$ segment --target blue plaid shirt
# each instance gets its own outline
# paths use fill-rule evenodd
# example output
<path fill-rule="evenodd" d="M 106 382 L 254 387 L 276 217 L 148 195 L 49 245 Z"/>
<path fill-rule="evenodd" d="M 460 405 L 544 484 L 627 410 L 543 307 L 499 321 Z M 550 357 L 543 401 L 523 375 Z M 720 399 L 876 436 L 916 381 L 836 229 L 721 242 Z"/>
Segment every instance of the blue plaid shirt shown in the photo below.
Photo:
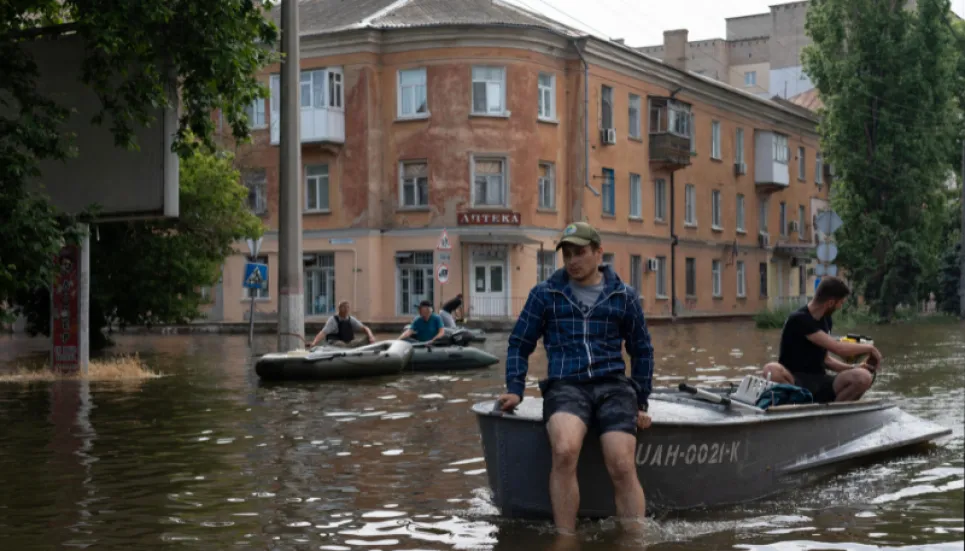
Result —
<path fill-rule="evenodd" d="M 508 391 L 522 397 L 531 354 L 542 336 L 548 359 L 548 380 L 586 380 L 606 374 L 624 373 L 626 369 L 620 346 L 624 343 L 631 360 L 631 378 L 637 391 L 639 405 L 646 410 L 648 406 L 648 397 L 652 389 L 653 350 L 637 292 L 625 284 L 607 264 L 601 267 L 604 278 L 604 287 L 595 305 L 585 313 L 568 285 L 569 277 L 564 269 L 559 269 L 548 279 L 533 288 L 509 338 L 506 365 L 506 382 Z"/>

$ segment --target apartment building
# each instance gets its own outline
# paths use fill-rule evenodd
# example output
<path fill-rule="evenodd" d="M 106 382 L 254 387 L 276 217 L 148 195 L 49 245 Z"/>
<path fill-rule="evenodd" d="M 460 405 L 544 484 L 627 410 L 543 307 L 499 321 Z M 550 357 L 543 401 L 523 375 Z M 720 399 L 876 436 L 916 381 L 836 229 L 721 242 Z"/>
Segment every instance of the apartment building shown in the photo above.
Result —
<path fill-rule="evenodd" d="M 814 245 L 812 216 L 827 200 L 826 171 L 819 154 L 815 114 L 791 104 L 764 99 L 615 42 L 588 36 L 550 19 L 495 0 L 368 0 L 364 1 L 308 0 L 301 2 L 301 117 L 305 318 L 324 320 L 342 298 L 352 301 L 357 317 L 379 323 L 409 320 L 423 298 L 438 304 L 462 292 L 470 318 L 514 318 L 532 287 L 562 265 L 554 249 L 558 232 L 571 220 L 588 220 L 604 235 L 605 260 L 640 293 L 648 316 L 746 315 L 807 294 L 814 284 L 807 267 Z M 261 251 L 272 285 L 256 295 L 256 318 L 273 319 L 277 313 L 278 65 L 262 74 L 272 98 L 252 105 L 253 142 L 236 149 L 252 207 L 269 226 Z M 239 242 L 236 255 L 227 260 L 207 316 L 215 321 L 247 320 L 249 295 L 241 283 L 247 247 Z M 436 268 L 446 260 L 449 280 L 440 285 Z M 448 235 L 452 250 L 436 250 L 443 229 Z"/>

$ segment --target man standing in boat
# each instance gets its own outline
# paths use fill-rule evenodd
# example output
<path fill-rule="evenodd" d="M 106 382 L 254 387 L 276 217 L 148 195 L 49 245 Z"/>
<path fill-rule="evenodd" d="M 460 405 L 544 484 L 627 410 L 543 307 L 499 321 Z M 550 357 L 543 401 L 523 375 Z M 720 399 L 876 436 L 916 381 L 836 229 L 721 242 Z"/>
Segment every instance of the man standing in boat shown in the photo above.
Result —
<path fill-rule="evenodd" d="M 350 305 L 348 301 L 341 301 L 338 306 L 338 313 L 330 317 L 312 342 L 311 347 L 317 346 L 320 341 L 325 340 L 327 345 L 352 348 L 375 342 L 375 338 L 370 329 L 350 314 Z M 365 333 L 367 335 L 356 338 L 356 331 Z"/>
<path fill-rule="evenodd" d="M 873 383 L 872 373 L 879 367 L 882 357 L 880 353 L 873 345 L 843 342 L 831 337 L 832 315 L 842 308 L 851 291 L 842 280 L 832 277 L 824 277 L 818 286 L 813 299 L 805 306 L 791 314 L 786 320 L 782 331 L 778 363 L 768 363 L 764 369 L 764 375 L 774 382 L 793 385 L 807 389 L 818 403 L 853 401 L 860 399 Z M 868 361 L 859 365 L 849 364 L 831 356 L 830 352 L 842 357 L 868 356 Z M 828 374 L 827 370 L 834 371 L 835 375 Z"/>
<path fill-rule="evenodd" d="M 650 427 L 651 420 L 647 412 L 653 368 L 653 351 L 637 291 L 622 282 L 610 266 L 604 264 L 600 235 L 590 224 L 579 222 L 566 226 L 556 248 L 562 249 L 565 267 L 533 288 L 509 338 L 506 365 L 507 393 L 498 398 L 502 410 L 511 411 L 522 401 L 529 358 L 541 337 L 547 354 L 548 377 L 539 383 L 543 399 L 543 414 L 552 450 L 552 466 L 549 484 L 554 521 L 561 534 L 575 534 L 579 500 L 577 462 L 588 427 L 595 427 L 599 430 L 605 464 L 613 482 L 617 514 L 623 520 L 642 521 L 645 514 L 645 497 L 637 475 L 635 463 L 636 431 Z M 624 345 L 631 359 L 631 377 L 627 377 L 622 352 Z"/>

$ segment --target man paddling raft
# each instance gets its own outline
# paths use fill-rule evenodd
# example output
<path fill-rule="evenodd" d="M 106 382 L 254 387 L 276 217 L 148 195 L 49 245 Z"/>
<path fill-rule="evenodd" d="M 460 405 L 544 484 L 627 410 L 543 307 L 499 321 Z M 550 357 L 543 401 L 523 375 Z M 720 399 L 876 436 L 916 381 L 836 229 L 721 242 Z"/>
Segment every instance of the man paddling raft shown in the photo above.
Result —
<path fill-rule="evenodd" d="M 350 302 L 342 300 L 338 306 L 338 313 L 330 317 L 311 343 L 310 347 L 314 347 L 324 340 L 327 345 L 345 348 L 353 348 L 376 342 L 371 330 L 350 314 Z M 356 336 L 356 332 L 364 332 L 365 336 Z"/>
<path fill-rule="evenodd" d="M 509 338 L 506 365 L 507 392 L 498 398 L 499 407 L 506 412 L 515 409 L 523 397 L 529 357 L 542 337 L 548 360 L 548 377 L 539 384 L 543 397 L 543 416 L 552 450 L 552 464 L 549 487 L 555 525 L 562 535 L 574 535 L 579 505 L 577 462 L 588 427 L 595 426 L 600 435 L 605 464 L 613 482 L 616 510 L 622 520 L 640 523 L 645 516 L 645 497 L 637 476 L 635 461 L 636 431 L 650 427 L 651 420 L 647 412 L 653 369 L 653 353 L 638 293 L 622 282 L 610 265 L 603 265 L 600 233 L 587 223 L 579 222 L 566 226 L 555 249 L 562 249 L 565 267 L 532 289 Z M 631 359 L 631 378 L 625 376 L 626 366 L 621 354 L 624 345 Z"/>

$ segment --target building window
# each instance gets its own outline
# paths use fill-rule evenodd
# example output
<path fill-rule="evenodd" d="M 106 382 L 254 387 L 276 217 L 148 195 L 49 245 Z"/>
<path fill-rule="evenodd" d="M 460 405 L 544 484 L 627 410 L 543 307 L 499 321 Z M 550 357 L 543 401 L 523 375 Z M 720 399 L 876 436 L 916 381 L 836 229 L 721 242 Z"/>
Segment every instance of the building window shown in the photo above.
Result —
<path fill-rule="evenodd" d="M 507 206 L 506 163 L 504 158 L 473 158 L 473 193 L 472 202 L 473 206 Z"/>
<path fill-rule="evenodd" d="M 806 180 L 806 151 L 804 147 L 798 147 L 798 178 L 802 181 Z"/>
<path fill-rule="evenodd" d="M 538 260 L 539 266 L 538 266 L 540 281 L 546 281 L 553 275 L 556 270 L 556 258 L 557 256 L 555 251 L 546 250 L 538 252 Z"/>
<path fill-rule="evenodd" d="M 312 71 L 303 71 L 300 75 L 300 104 L 302 108 L 325 108 L 325 76 L 326 72 L 323 70 L 314 70 Z"/>
<path fill-rule="evenodd" d="M 538 118 L 544 120 L 555 120 L 556 112 L 555 75 L 550 73 L 540 73 L 538 77 Z"/>
<path fill-rule="evenodd" d="M 666 257 L 662 256 L 657 256 L 656 283 L 656 294 L 658 297 L 665 298 L 667 297 L 666 281 Z"/>
<path fill-rule="evenodd" d="M 745 161 L 744 138 L 744 129 L 739 127 L 736 131 L 735 152 L 735 162 L 742 165 Z"/>
<path fill-rule="evenodd" d="M 343 90 L 342 75 L 339 71 L 330 70 L 328 71 L 329 83 L 329 107 L 341 109 L 343 106 L 342 97 L 343 99 Z"/>
<path fill-rule="evenodd" d="M 768 233 L 768 210 L 769 202 L 767 198 L 759 200 L 759 233 Z"/>
<path fill-rule="evenodd" d="M 428 114 L 427 103 L 427 68 L 414 68 L 416 69 L 399 70 L 398 75 L 398 117 L 403 118 L 416 117 Z"/>
<path fill-rule="evenodd" d="M 664 221 L 666 217 L 666 204 L 667 198 L 666 181 L 663 179 L 658 179 L 654 181 L 654 203 L 655 209 L 654 216 L 656 221 Z"/>
<path fill-rule="evenodd" d="M 751 87 L 756 86 L 757 82 L 757 76 L 756 71 L 747 71 L 744 74 L 745 87 Z"/>
<path fill-rule="evenodd" d="M 539 208 L 546 209 L 555 209 L 555 168 L 552 163 L 542 162 L 539 165 L 539 179 L 538 183 L 539 201 Z"/>
<path fill-rule="evenodd" d="M 270 297 L 269 289 L 267 286 L 263 288 L 254 289 L 250 288 L 244 288 L 244 298 L 249 299 L 253 297 L 258 300 L 268 300 Z M 252 261 L 260 264 L 269 265 L 269 261 L 267 256 L 258 256 Z"/>
<path fill-rule="evenodd" d="M 428 164 L 424 162 L 402 162 L 400 170 L 401 177 L 400 188 L 400 201 L 402 207 L 427 207 L 429 204 Z"/>
<path fill-rule="evenodd" d="M 740 299 L 746 297 L 746 284 L 745 261 L 736 261 L 737 290 L 737 295 Z"/>
<path fill-rule="evenodd" d="M 780 233 L 781 236 L 788 236 L 787 225 L 787 211 L 785 202 L 781 202 L 780 205 L 779 215 Z"/>
<path fill-rule="evenodd" d="M 745 198 L 743 194 L 738 194 L 736 201 L 736 227 L 737 231 L 742 232 L 746 232 L 745 223 Z"/>
<path fill-rule="evenodd" d="M 251 128 L 254 129 L 265 128 L 267 124 L 265 105 L 265 100 L 262 98 L 258 98 L 251 103 L 246 109 L 246 114 Z"/>
<path fill-rule="evenodd" d="M 304 258 L 305 312 L 306 316 L 314 316 L 334 313 L 336 304 L 335 297 L 335 253 L 307 253 Z"/>
<path fill-rule="evenodd" d="M 760 297 L 765 298 L 768 296 L 768 286 L 767 265 L 766 261 L 759 264 L 760 280 L 759 284 L 760 286 Z"/>
<path fill-rule="evenodd" d="M 641 97 L 635 94 L 629 94 L 629 101 L 628 113 L 629 123 L 629 136 L 633 138 L 640 139 L 642 136 L 641 113 Z"/>
<path fill-rule="evenodd" d="M 805 234 L 805 221 L 806 211 L 804 205 L 799 205 L 798 214 L 798 232 L 799 238 L 803 238 Z"/>
<path fill-rule="evenodd" d="M 405 251 L 396 253 L 398 296 L 397 309 L 398 315 L 415 315 L 418 311 L 418 305 L 422 300 L 434 301 L 433 284 L 434 280 L 433 269 L 433 251 Z"/>
<path fill-rule="evenodd" d="M 774 134 L 774 144 L 773 155 L 775 162 L 782 164 L 788 164 L 789 160 L 789 155 L 788 136 L 780 134 Z"/>
<path fill-rule="evenodd" d="M 329 169 L 327 164 L 320 165 L 309 165 L 305 167 L 306 179 L 306 192 L 305 211 L 327 211 L 330 209 L 329 198 Z"/>
<path fill-rule="evenodd" d="M 693 226 L 697 225 L 696 214 L 696 196 L 695 187 L 692 183 L 685 186 L 685 224 Z"/>
<path fill-rule="evenodd" d="M 695 297 L 697 293 L 696 290 L 696 258 L 685 258 L 685 279 L 686 283 L 685 290 L 686 296 L 691 297 Z"/>
<path fill-rule="evenodd" d="M 631 173 L 630 176 L 630 212 L 629 216 L 632 218 L 642 218 L 642 183 L 640 175 Z"/>
<path fill-rule="evenodd" d="M 714 297 L 722 297 L 722 269 L 720 260 L 712 260 L 712 291 Z"/>
<path fill-rule="evenodd" d="M 722 229 L 721 199 L 721 191 L 717 190 L 712 190 L 712 228 L 717 229 Z"/>
<path fill-rule="evenodd" d="M 630 255 L 630 272 L 629 276 L 630 286 L 635 289 L 638 293 L 642 293 L 642 257 L 639 255 Z"/>
<path fill-rule="evenodd" d="M 712 130 L 711 157 L 717 160 L 721 159 L 721 146 L 720 123 L 719 121 L 712 121 Z"/>
<path fill-rule="evenodd" d="M 601 126 L 605 129 L 614 128 L 613 121 L 613 90 L 610 86 L 602 86 L 601 99 Z"/>
<path fill-rule="evenodd" d="M 505 113 L 505 67 L 477 66 L 472 68 L 472 113 L 477 114 L 492 114 L 501 115 Z"/>
<path fill-rule="evenodd" d="M 267 212 L 266 169 L 254 169 L 252 170 L 246 170 L 243 174 L 243 183 L 248 191 L 247 201 L 248 207 L 253 214 L 260 215 Z"/>
<path fill-rule="evenodd" d="M 821 153 L 817 151 L 816 155 L 815 168 L 815 183 L 820 184 L 823 182 L 823 158 Z"/>
<path fill-rule="evenodd" d="M 689 127 L 690 149 L 691 155 L 697 155 L 696 138 L 696 133 L 695 116 L 692 112 L 689 115 Z"/>
<path fill-rule="evenodd" d="M 615 215 L 615 172 L 611 169 L 603 168 L 603 175 L 602 195 L 603 207 L 603 214 L 608 215 Z"/>

